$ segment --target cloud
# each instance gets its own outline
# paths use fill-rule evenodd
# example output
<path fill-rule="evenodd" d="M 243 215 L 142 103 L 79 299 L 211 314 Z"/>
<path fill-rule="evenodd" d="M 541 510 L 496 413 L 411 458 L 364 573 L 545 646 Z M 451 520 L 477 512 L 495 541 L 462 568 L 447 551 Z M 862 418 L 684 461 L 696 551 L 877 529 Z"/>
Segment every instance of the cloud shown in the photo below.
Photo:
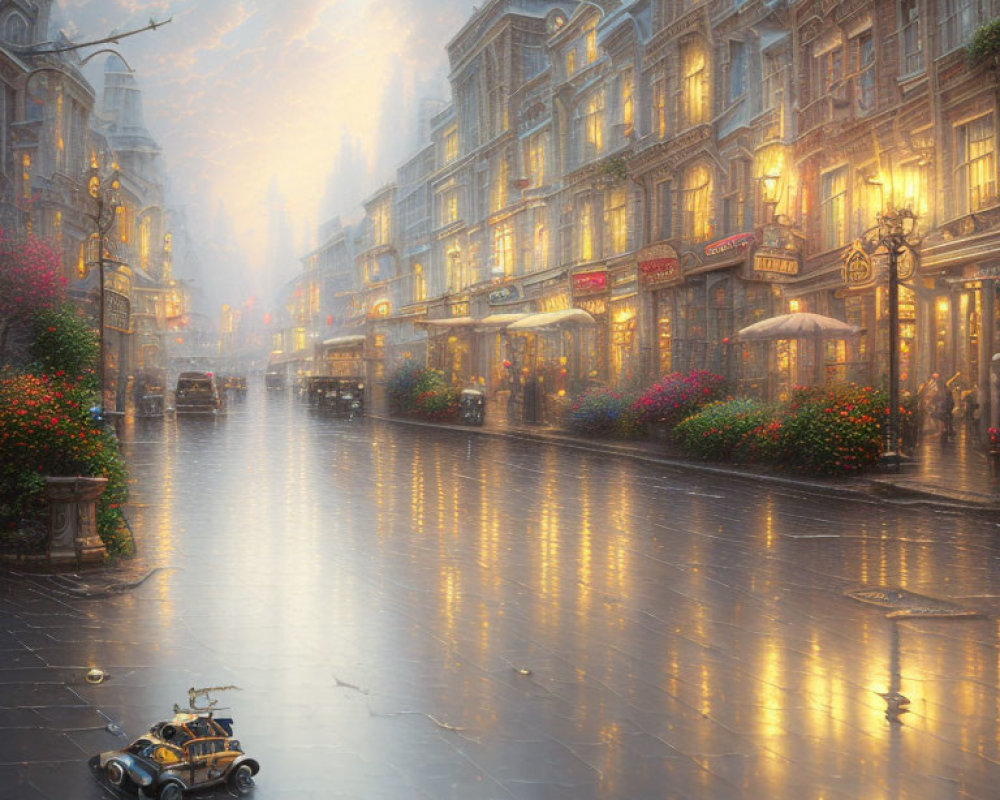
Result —
<path fill-rule="evenodd" d="M 373 185 L 349 187 L 359 195 L 390 179 L 406 152 L 407 134 L 415 128 L 416 87 L 431 86 L 438 97 L 447 96 L 445 46 L 470 16 L 474 0 L 143 0 L 56 0 L 62 23 L 78 31 L 77 40 L 144 26 L 150 18 L 174 17 L 170 25 L 121 41 L 120 48 L 143 91 L 147 127 L 160 144 L 178 201 L 194 210 L 192 218 L 210 221 L 220 203 L 225 207 L 240 245 L 251 255 L 266 252 L 267 219 L 260 219 L 269 183 L 274 179 L 286 199 L 288 214 L 297 231 L 305 221 L 317 222 L 318 208 L 327 190 L 327 175 L 340 158 L 342 146 L 360 147 Z M 88 74 L 95 83 L 100 78 L 99 57 Z"/>

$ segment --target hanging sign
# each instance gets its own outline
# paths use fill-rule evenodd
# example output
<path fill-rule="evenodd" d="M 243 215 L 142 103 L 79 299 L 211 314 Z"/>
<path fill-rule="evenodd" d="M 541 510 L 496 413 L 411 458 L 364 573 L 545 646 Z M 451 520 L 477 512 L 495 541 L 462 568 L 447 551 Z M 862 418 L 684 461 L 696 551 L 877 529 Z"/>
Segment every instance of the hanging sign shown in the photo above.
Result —
<path fill-rule="evenodd" d="M 709 244 L 704 247 L 704 254 L 707 256 L 714 256 L 731 251 L 744 249 L 748 247 L 756 241 L 756 233 L 740 233 L 725 238 Z"/>
<path fill-rule="evenodd" d="M 874 275 L 871 259 L 862 247 L 860 241 L 856 241 L 845 254 L 843 271 L 845 284 L 850 288 L 864 286 L 872 282 Z"/>
<path fill-rule="evenodd" d="M 520 295 L 517 286 L 513 284 L 508 284 L 495 289 L 488 294 L 487 301 L 489 305 L 502 305 L 520 301 Z"/>
<path fill-rule="evenodd" d="M 638 254 L 637 258 L 639 273 L 643 282 L 647 286 L 659 286 L 679 282 L 682 278 L 679 259 L 676 250 L 667 243 L 657 243 L 642 249 Z"/>
<path fill-rule="evenodd" d="M 104 292 L 104 310 L 105 328 L 125 333 L 131 332 L 130 325 L 130 301 L 127 296 L 111 290 L 107 289 Z"/>

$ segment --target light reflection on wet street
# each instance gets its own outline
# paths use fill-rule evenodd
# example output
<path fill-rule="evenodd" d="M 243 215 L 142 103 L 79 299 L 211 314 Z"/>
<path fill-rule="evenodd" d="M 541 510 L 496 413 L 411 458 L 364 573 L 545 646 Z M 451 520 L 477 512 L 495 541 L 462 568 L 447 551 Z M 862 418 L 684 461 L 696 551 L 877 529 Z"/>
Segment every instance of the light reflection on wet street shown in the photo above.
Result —
<path fill-rule="evenodd" d="M 258 798 L 611 799 L 632 798 L 988 798 L 1000 777 L 997 621 L 1000 575 L 996 523 L 980 518 L 891 505 L 837 500 L 535 443 L 368 420 L 351 422 L 317 416 L 291 400 L 257 392 L 224 419 L 144 422 L 125 432 L 134 479 L 132 519 L 144 558 L 163 569 L 129 594 L 100 600 L 64 600 L 13 585 L 4 596 L 4 690 L 44 673 L 39 709 L 15 711 L 12 688 L 0 701 L 20 744 L 0 746 L 0 797 L 103 797 L 85 769 L 86 756 L 125 742 L 96 727 L 97 709 L 132 738 L 186 700 L 188 687 L 238 685 L 242 691 L 226 693 L 241 742 L 261 763 Z M 849 588 L 892 586 L 960 603 L 985 615 L 979 619 L 886 619 L 886 610 L 843 596 Z M 61 726 L 65 749 L 49 756 L 30 750 L 33 726 Z M 910 701 L 896 723 L 885 717 L 890 688 Z M 85 685 L 81 670 L 96 664 L 113 675 L 105 685 Z"/>

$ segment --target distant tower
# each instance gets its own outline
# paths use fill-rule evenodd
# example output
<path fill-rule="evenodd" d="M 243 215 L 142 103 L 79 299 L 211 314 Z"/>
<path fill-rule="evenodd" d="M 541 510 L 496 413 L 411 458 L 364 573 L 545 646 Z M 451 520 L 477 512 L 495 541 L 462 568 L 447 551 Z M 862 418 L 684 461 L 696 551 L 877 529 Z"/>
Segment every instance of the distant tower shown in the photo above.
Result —
<path fill-rule="evenodd" d="M 111 54 L 105 62 L 103 95 L 100 115 L 110 142 L 122 168 L 154 184 L 162 184 L 158 161 L 161 149 L 145 127 L 142 93 L 133 75 L 120 57 Z"/>

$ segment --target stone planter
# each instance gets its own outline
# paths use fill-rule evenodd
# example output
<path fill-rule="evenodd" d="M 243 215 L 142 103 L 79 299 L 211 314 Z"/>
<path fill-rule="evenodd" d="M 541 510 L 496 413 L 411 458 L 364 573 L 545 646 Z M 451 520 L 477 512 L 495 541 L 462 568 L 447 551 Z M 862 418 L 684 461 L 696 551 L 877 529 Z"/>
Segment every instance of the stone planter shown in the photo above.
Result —
<path fill-rule="evenodd" d="M 50 524 L 48 540 L 48 559 L 53 566 L 75 565 L 79 567 L 101 563 L 106 556 L 106 549 L 98 534 L 96 522 L 96 502 L 107 486 L 107 479 L 102 477 L 47 477 L 45 494 L 50 506 Z"/>

